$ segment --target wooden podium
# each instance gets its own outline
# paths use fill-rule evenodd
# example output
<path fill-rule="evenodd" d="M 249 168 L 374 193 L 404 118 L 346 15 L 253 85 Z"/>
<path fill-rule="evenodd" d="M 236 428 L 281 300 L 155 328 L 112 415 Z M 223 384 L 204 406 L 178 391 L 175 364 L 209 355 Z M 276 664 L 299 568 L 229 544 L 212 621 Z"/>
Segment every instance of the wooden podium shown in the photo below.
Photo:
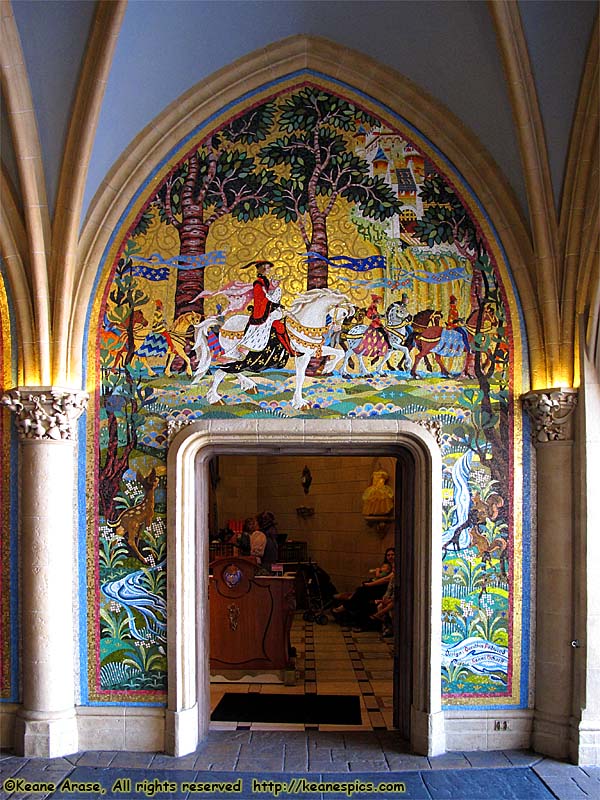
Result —
<path fill-rule="evenodd" d="M 232 680 L 254 673 L 282 672 L 286 683 L 295 678 L 295 659 L 290 643 L 290 631 L 295 603 L 295 580 L 293 576 L 256 575 L 259 567 L 253 560 L 235 556 L 216 559 L 211 565 L 212 574 L 209 583 L 210 627 L 210 673 Z"/>

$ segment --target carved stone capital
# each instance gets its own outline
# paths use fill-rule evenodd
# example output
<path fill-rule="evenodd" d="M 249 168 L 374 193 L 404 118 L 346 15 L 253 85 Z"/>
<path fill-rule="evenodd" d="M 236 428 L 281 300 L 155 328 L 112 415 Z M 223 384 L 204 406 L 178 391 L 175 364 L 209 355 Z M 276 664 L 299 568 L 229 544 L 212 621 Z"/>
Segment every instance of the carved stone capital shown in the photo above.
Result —
<path fill-rule="evenodd" d="M 19 438 L 23 440 L 74 440 L 76 436 L 76 422 L 86 407 L 89 395 L 85 392 L 53 387 L 41 387 L 37 388 L 19 388 L 11 390 L 0 398 L 0 402 L 16 414 L 15 420 Z"/>
<path fill-rule="evenodd" d="M 522 396 L 523 406 L 531 418 L 533 424 L 532 437 L 534 444 L 546 443 L 553 441 L 568 441 L 573 439 L 573 413 L 576 407 L 578 398 L 576 389 L 548 389 L 528 392 Z"/>

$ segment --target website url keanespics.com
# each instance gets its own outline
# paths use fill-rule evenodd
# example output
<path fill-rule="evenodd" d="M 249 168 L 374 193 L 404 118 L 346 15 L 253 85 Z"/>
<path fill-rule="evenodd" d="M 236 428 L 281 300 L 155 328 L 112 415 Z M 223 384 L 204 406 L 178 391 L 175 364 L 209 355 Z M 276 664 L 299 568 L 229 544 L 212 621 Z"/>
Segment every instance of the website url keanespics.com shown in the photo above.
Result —
<path fill-rule="evenodd" d="M 402 782 L 381 782 L 376 784 L 358 778 L 350 781 L 323 781 L 302 777 L 294 777 L 287 781 L 278 781 L 271 779 L 251 778 L 251 793 L 270 794 L 274 797 L 316 793 L 343 793 L 350 798 L 356 793 L 382 794 L 387 798 L 406 793 L 406 785 Z M 166 794 L 209 795 L 215 793 L 222 793 L 250 797 L 244 791 L 244 779 L 240 777 L 232 781 L 180 781 L 162 780 L 158 778 L 136 781 L 122 777 L 112 781 L 111 793 L 124 797 L 129 796 L 135 786 L 135 793 L 142 794 L 149 798 L 153 798 L 158 794 Z M 83 795 L 105 795 L 108 791 L 101 781 L 79 781 L 68 777 L 57 783 L 46 781 L 30 781 L 24 778 L 6 778 L 1 786 L 8 793 L 18 792 L 32 795 L 58 792 L 58 795 L 65 793 Z"/>
<path fill-rule="evenodd" d="M 270 793 L 275 797 L 282 795 L 295 795 L 301 793 L 319 792 L 324 793 L 343 792 L 349 797 L 356 793 L 380 793 L 385 792 L 388 797 L 393 793 L 402 794 L 406 792 L 406 785 L 402 782 L 381 782 L 377 784 L 367 781 L 362 781 L 358 779 L 351 781 L 318 781 L 307 778 L 293 778 L 286 782 L 261 779 L 252 779 L 252 793 Z"/>

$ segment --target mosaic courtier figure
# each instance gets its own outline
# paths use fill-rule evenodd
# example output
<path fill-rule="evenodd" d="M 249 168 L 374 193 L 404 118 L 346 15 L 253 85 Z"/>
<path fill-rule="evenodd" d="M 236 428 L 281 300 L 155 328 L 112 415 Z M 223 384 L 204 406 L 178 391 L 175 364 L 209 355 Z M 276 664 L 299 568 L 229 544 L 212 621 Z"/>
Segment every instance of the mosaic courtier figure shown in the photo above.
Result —
<path fill-rule="evenodd" d="M 455 295 L 451 295 L 449 299 L 450 304 L 447 316 L 446 328 L 454 330 L 458 330 L 463 340 L 466 352 L 469 350 L 469 344 L 467 332 L 464 326 L 464 320 L 460 315 L 458 308 L 458 301 Z"/>
<path fill-rule="evenodd" d="M 369 321 L 369 326 L 362 340 L 355 351 L 357 355 L 361 355 L 374 358 L 386 355 L 390 349 L 388 337 L 385 329 L 383 326 L 382 318 L 378 308 L 378 304 L 383 298 L 378 295 L 372 295 L 371 299 L 371 303 L 366 312 L 366 316 Z"/>

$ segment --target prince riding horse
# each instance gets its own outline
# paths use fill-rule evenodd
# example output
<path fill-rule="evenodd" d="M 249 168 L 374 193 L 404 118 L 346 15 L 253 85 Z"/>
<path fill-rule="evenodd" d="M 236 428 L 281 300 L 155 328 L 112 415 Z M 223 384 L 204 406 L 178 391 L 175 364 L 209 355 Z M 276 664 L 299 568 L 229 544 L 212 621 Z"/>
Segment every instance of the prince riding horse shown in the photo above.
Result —
<path fill-rule="evenodd" d="M 354 313 L 354 307 L 344 294 L 327 288 L 309 290 L 297 296 L 284 314 L 286 331 L 294 351 L 293 357 L 282 347 L 273 330 L 264 349 L 242 352 L 242 341 L 248 322 L 248 315 L 236 314 L 228 318 L 220 328 L 219 343 L 230 360 L 220 364 L 214 375 L 212 384 L 206 396 L 209 403 L 223 402 L 217 388 L 228 375 L 236 375 L 244 391 L 257 392 L 255 382 L 244 373 L 260 373 L 268 369 L 282 369 L 291 356 L 295 361 L 295 390 L 291 405 L 299 410 L 308 404 L 301 395 L 307 367 L 312 357 L 331 357 L 323 371 L 330 374 L 344 358 L 343 348 L 324 344 L 332 329 L 339 327 L 344 319 Z M 206 355 L 207 323 L 196 327 L 196 352 Z M 210 363 L 206 357 L 201 359 L 202 368 L 194 373 L 194 382 L 198 382 L 208 370 Z"/>

